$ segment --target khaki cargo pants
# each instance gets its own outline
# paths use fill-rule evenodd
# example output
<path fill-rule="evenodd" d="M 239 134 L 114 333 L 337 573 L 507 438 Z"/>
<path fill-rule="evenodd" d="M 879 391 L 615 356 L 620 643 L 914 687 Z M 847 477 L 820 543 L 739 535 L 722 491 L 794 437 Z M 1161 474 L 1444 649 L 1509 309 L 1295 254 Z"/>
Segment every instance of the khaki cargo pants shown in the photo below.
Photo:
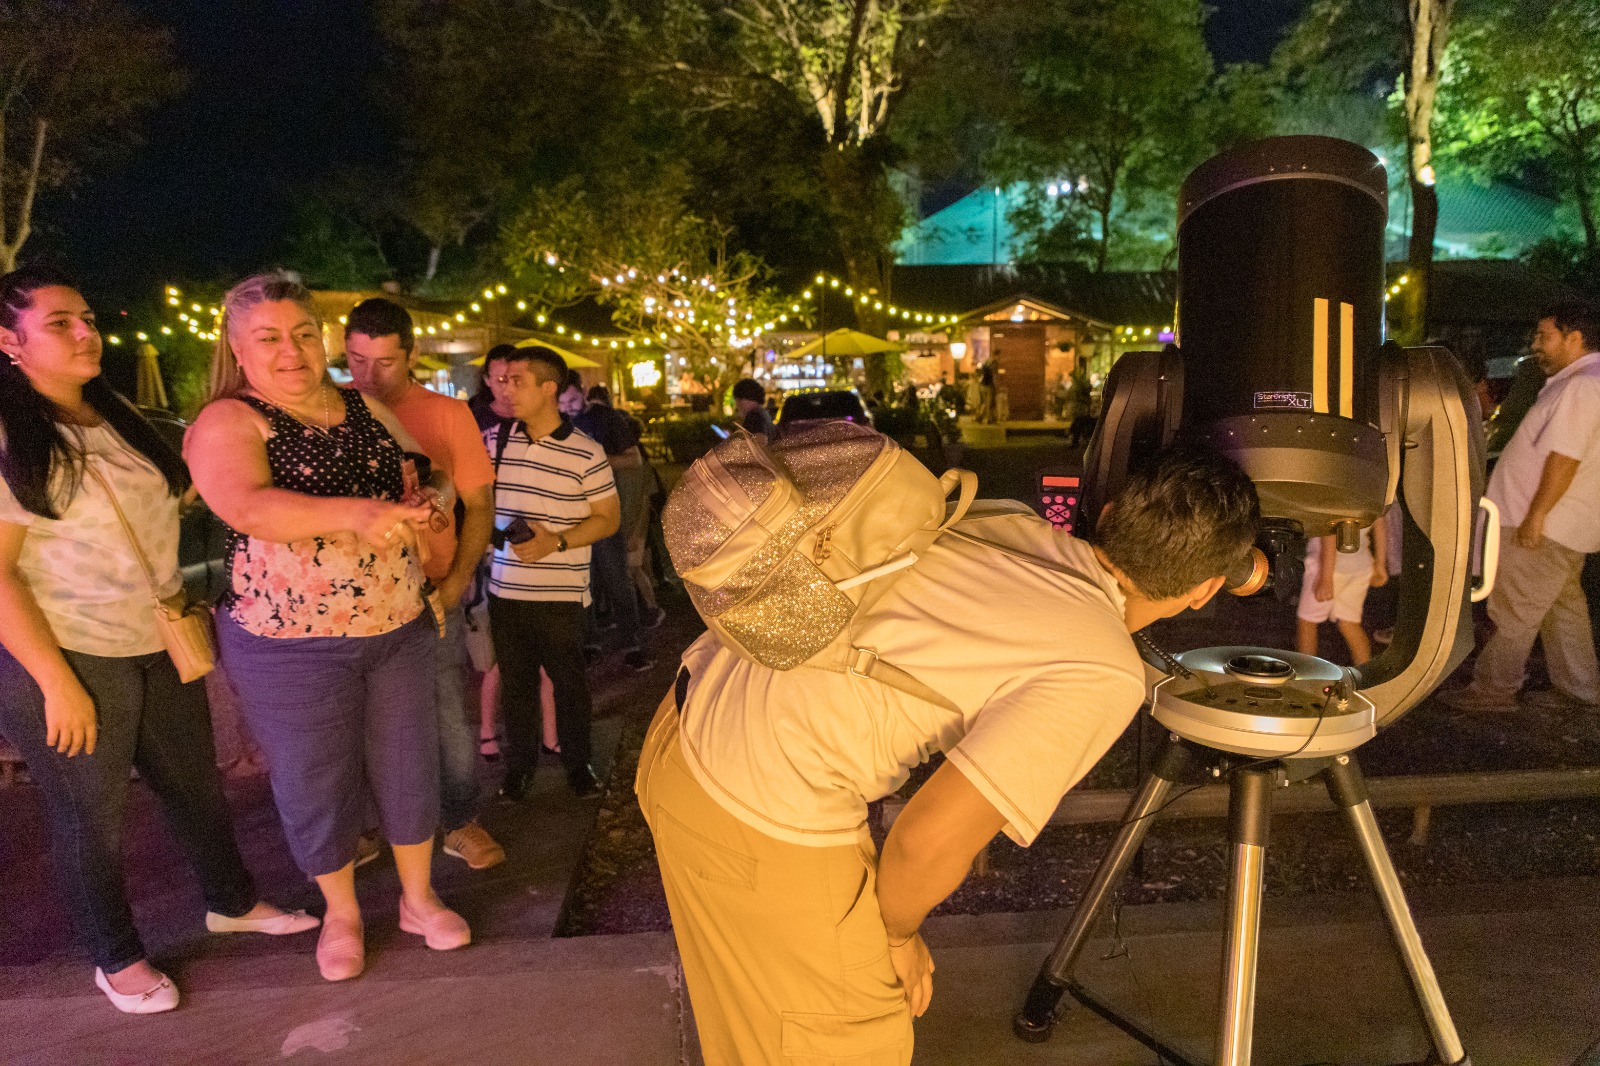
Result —
<path fill-rule="evenodd" d="M 913 1047 L 912 1019 L 887 955 L 887 939 L 876 898 L 876 855 L 871 846 L 810 847 L 783 842 L 754 830 L 719 806 L 691 774 L 680 746 L 677 706 L 669 693 L 652 724 L 641 754 L 635 790 L 652 831 L 706 1066 L 906 1066 Z"/>

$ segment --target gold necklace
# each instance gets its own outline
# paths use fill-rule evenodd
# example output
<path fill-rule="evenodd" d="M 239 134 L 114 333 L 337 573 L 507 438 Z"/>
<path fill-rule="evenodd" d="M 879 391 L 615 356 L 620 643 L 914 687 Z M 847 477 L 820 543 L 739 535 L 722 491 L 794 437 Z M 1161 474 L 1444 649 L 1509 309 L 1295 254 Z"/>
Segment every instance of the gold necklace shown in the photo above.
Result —
<path fill-rule="evenodd" d="M 323 420 L 321 424 L 303 417 L 285 405 L 273 404 L 298 423 L 308 428 L 319 432 L 330 439 L 334 439 L 331 432 L 333 427 L 332 422 L 331 405 L 328 387 L 324 384 L 319 390 L 321 394 Z"/>

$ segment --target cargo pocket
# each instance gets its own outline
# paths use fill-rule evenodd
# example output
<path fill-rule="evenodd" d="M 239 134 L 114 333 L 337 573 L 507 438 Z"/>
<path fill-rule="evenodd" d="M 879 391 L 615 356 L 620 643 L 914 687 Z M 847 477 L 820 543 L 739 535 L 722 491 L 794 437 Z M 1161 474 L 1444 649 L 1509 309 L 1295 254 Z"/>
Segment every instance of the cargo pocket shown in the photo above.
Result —
<path fill-rule="evenodd" d="M 659 849 L 672 864 L 702 880 L 749 890 L 755 889 L 757 860 L 714 841 L 691 829 L 663 808 L 656 808 L 654 829 Z"/>
<path fill-rule="evenodd" d="M 876 856 L 864 846 L 857 845 L 856 851 L 862 866 L 860 883 L 850 907 L 835 928 L 839 948 L 841 965 L 847 972 L 873 966 L 888 955 L 887 937 L 876 898 Z"/>
<path fill-rule="evenodd" d="M 855 1016 L 782 1012 L 782 1049 L 786 1061 L 794 1066 L 896 1066 L 909 1060 L 912 1032 L 909 1012 L 903 1005 L 873 1015 Z"/>

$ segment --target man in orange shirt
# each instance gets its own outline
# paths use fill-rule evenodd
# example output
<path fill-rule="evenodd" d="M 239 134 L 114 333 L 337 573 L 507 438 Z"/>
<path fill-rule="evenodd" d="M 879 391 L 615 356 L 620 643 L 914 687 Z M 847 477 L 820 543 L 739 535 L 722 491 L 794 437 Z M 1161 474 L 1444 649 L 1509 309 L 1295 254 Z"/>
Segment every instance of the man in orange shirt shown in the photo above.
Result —
<path fill-rule="evenodd" d="M 387 406 L 418 442 L 434 467 L 448 473 L 464 509 L 458 523 L 453 519 L 442 531 L 429 530 L 424 571 L 444 608 L 444 637 L 438 642 L 437 701 L 441 757 L 441 824 L 446 854 L 463 859 L 475 870 L 497 865 L 505 859 L 503 848 L 476 822 L 480 798 L 474 736 L 466 721 L 462 664 L 466 657 L 462 596 L 488 546 L 494 518 L 494 472 L 473 415 L 465 403 L 422 387 L 412 376 L 415 334 L 410 314 L 390 300 L 368 299 L 350 311 L 345 330 L 346 358 L 357 389 Z"/>

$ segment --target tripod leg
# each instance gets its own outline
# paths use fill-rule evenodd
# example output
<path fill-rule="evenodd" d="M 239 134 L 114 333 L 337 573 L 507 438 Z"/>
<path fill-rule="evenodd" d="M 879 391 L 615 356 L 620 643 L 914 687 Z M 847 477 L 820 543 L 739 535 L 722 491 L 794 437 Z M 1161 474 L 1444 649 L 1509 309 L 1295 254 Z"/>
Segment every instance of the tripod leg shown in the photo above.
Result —
<path fill-rule="evenodd" d="M 1390 931 L 1409 976 L 1417 1004 L 1427 1026 L 1438 1061 L 1447 1065 L 1466 1062 L 1466 1055 L 1447 1008 L 1441 990 L 1404 897 L 1403 891 L 1372 811 L 1361 773 L 1352 755 L 1340 755 L 1322 774 L 1332 802 L 1344 810 L 1358 839 L 1386 915 Z"/>
<path fill-rule="evenodd" d="M 1155 769 L 1131 802 L 1118 833 L 1097 868 L 1090 885 L 1080 901 L 1067 928 L 1031 987 L 1023 1008 L 1014 1019 L 1014 1033 L 1023 1040 L 1036 1043 L 1047 1040 L 1056 1020 L 1056 1009 L 1069 984 L 1071 970 L 1111 892 L 1125 872 L 1175 781 L 1183 778 L 1195 761 L 1189 746 L 1169 736 L 1157 758 Z"/>
<path fill-rule="evenodd" d="M 1271 794 L 1276 774 L 1269 768 L 1242 769 L 1232 776 L 1230 798 L 1230 839 L 1232 852 L 1219 1024 L 1214 1061 L 1217 1066 L 1248 1066 L 1250 1061 L 1265 853 L 1269 831 Z"/>

